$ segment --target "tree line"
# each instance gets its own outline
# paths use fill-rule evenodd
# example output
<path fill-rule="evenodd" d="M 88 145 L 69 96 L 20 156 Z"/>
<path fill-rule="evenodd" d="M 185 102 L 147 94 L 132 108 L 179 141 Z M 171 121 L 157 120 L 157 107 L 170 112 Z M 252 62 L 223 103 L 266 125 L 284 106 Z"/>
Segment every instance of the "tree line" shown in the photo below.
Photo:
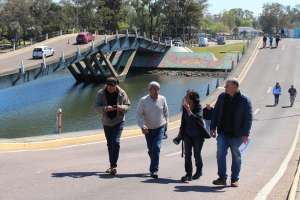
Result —
<path fill-rule="evenodd" d="M 276 3 L 264 5 L 263 11 L 259 17 L 254 16 L 253 12 L 237 8 L 222 12 L 216 15 L 211 15 L 207 11 L 209 5 L 207 0 L 62 0 L 58 1 L 48 0 L 0 0 L 0 37 L 10 41 L 15 40 L 34 38 L 42 34 L 49 33 L 61 30 L 64 31 L 76 30 L 77 31 L 86 29 L 92 32 L 96 31 L 103 34 L 110 34 L 117 30 L 121 32 L 127 29 L 131 32 L 137 31 L 141 34 L 146 33 L 148 37 L 152 35 L 160 37 L 179 37 L 185 40 L 191 39 L 195 35 L 201 32 L 213 34 L 220 32 L 231 32 L 235 27 L 242 26 L 250 26 L 261 29 L 266 32 L 276 31 L 283 27 L 290 27 L 300 22 L 300 6 L 293 7 L 287 7 Z"/>

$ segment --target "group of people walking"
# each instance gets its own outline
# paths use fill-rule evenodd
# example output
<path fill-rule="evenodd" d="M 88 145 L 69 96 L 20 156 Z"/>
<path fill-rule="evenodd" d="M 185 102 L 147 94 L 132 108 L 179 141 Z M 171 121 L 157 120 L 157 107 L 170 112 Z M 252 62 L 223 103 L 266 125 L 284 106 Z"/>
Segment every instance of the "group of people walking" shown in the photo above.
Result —
<path fill-rule="evenodd" d="M 275 39 L 272 34 L 270 34 L 268 38 L 267 35 L 264 35 L 263 38 L 263 48 L 266 48 L 267 44 L 267 40 L 269 39 L 269 48 L 277 48 L 279 44 L 279 42 L 281 39 L 279 34 L 278 33 L 275 37 Z M 275 40 L 275 47 L 273 47 L 273 41 Z"/>
<path fill-rule="evenodd" d="M 208 104 L 203 110 L 200 103 L 200 95 L 195 91 L 191 90 L 187 91 L 182 104 L 182 110 L 181 123 L 178 135 L 172 140 L 176 144 L 182 144 L 185 161 L 185 174 L 180 180 L 184 182 L 198 179 L 202 176 L 203 170 L 203 162 L 201 153 L 204 142 L 211 137 L 217 138 L 217 152 L 218 178 L 212 182 L 216 185 L 227 185 L 227 176 L 226 158 L 228 149 L 230 149 L 232 154 L 231 183 L 231 187 L 237 187 L 240 173 L 242 160 L 239 148 L 243 143 L 247 144 L 252 122 L 252 107 L 249 99 L 240 92 L 239 87 L 239 82 L 234 79 L 226 80 L 225 92 L 220 94 L 214 108 Z M 140 99 L 137 109 L 137 123 L 145 137 L 147 145 L 150 162 L 149 172 L 152 178 L 158 178 L 159 165 L 161 145 L 167 128 L 169 115 L 167 101 L 165 97 L 160 94 L 160 83 L 153 81 L 148 85 L 148 94 Z M 110 166 L 106 172 L 112 175 L 116 175 L 117 171 L 117 164 L 120 148 L 120 139 L 124 125 L 125 118 L 125 114 L 129 108 L 130 102 L 126 92 L 119 87 L 116 79 L 108 77 L 105 87 L 98 91 L 96 101 L 96 109 L 100 114 L 103 125 L 108 148 Z M 196 169 L 193 175 L 193 171 L 192 158 L 194 154 Z"/>
<path fill-rule="evenodd" d="M 277 106 L 279 103 L 279 99 L 282 94 L 282 89 L 279 83 L 280 82 L 276 82 L 275 86 L 274 86 L 272 91 L 274 96 L 274 106 Z M 293 107 L 297 94 L 297 91 L 295 87 L 293 86 L 295 85 L 291 85 L 289 89 L 288 88 L 288 92 L 290 97 L 290 107 Z"/>

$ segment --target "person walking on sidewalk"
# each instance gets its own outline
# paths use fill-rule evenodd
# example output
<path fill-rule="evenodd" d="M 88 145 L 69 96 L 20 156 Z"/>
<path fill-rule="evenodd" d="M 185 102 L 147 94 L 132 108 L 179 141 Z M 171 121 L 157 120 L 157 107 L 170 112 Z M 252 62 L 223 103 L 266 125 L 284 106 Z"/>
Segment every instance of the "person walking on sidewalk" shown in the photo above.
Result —
<path fill-rule="evenodd" d="M 177 137 L 172 141 L 176 144 L 179 144 L 182 139 L 184 149 L 185 163 L 185 167 L 186 175 L 181 178 L 181 181 L 184 182 L 199 179 L 202 174 L 203 163 L 201 155 L 202 147 L 203 147 L 204 139 L 210 136 L 206 129 L 205 129 L 202 117 L 202 109 L 200 103 L 200 98 L 198 93 L 194 91 L 190 91 L 185 98 L 183 105 L 183 110 L 181 120 L 181 124 L 179 133 Z M 196 167 L 196 173 L 192 176 L 193 171 L 192 160 L 192 152 L 194 152 L 195 163 Z"/>
<path fill-rule="evenodd" d="M 205 108 L 203 110 L 203 118 L 205 122 L 205 126 L 208 132 L 210 132 L 211 119 L 212 117 L 213 111 L 213 107 L 209 104 L 207 104 Z"/>
<path fill-rule="evenodd" d="M 219 96 L 214 109 L 211 124 L 211 133 L 212 137 L 216 137 L 216 129 L 218 133 L 217 140 L 217 156 L 218 174 L 219 178 L 213 181 L 214 185 L 227 185 L 227 174 L 226 159 L 228 148 L 230 148 L 232 157 L 231 176 L 231 187 L 238 187 L 239 177 L 242 162 L 241 155 L 239 148 L 243 143 L 248 145 L 248 139 L 250 132 L 252 124 L 252 106 L 250 100 L 239 91 L 239 83 L 236 79 L 231 79 L 226 81 L 225 92 L 219 95 Z"/>
<path fill-rule="evenodd" d="M 282 90 L 280 85 L 278 81 L 275 86 L 273 88 L 274 102 L 274 106 L 277 106 L 279 102 L 279 98 L 282 93 Z"/>
<path fill-rule="evenodd" d="M 99 90 L 97 94 L 95 107 L 100 115 L 101 119 L 104 129 L 105 137 L 106 137 L 109 156 L 110 166 L 105 172 L 115 176 L 117 172 L 117 162 L 119 157 L 120 145 L 120 139 L 124 125 L 125 118 L 125 114 L 129 108 L 130 104 L 130 101 L 125 91 L 118 86 L 118 79 L 112 78 L 108 78 L 104 89 Z"/>
<path fill-rule="evenodd" d="M 273 48 L 272 43 L 273 45 L 273 37 L 270 33 L 269 39 L 270 47 L 271 50 Z"/>
<path fill-rule="evenodd" d="M 277 34 L 275 39 L 276 43 L 276 47 L 277 49 L 279 44 L 280 38 L 279 34 Z"/>
<path fill-rule="evenodd" d="M 264 33 L 263 40 L 263 48 L 266 48 L 267 41 L 267 37 Z"/>
<path fill-rule="evenodd" d="M 291 86 L 288 91 L 288 92 L 290 96 L 290 107 L 293 107 L 294 103 L 295 100 L 297 95 L 297 91 L 292 84 Z"/>
<path fill-rule="evenodd" d="M 137 110 L 137 114 L 138 126 L 141 128 L 142 132 L 145 136 L 147 144 L 148 152 L 150 159 L 150 174 L 152 178 L 158 178 L 159 162 L 160 152 L 162 140 L 165 132 L 165 128 L 168 122 L 168 109 L 167 102 L 165 97 L 159 94 L 160 90 L 160 84 L 154 81 L 149 84 L 148 90 L 149 88 L 149 94 L 141 98 L 139 102 Z"/>

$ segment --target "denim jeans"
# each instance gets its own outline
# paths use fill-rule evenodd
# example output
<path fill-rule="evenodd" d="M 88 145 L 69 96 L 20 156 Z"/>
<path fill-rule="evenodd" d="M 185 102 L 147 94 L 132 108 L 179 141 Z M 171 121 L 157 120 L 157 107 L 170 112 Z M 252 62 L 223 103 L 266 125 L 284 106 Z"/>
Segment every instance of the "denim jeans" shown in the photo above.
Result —
<path fill-rule="evenodd" d="M 202 176 L 202 172 L 203 164 L 201 153 L 202 147 L 203 147 L 204 139 L 203 139 L 199 137 L 194 137 L 184 136 L 184 142 L 185 160 L 185 169 L 186 173 L 188 176 L 192 176 L 193 171 L 192 160 L 192 151 L 194 152 L 195 164 L 198 172 L 199 170 Z"/>
<path fill-rule="evenodd" d="M 161 145 L 165 130 L 165 128 L 163 125 L 162 127 L 155 129 L 149 129 L 149 133 L 145 135 L 146 140 L 148 149 L 148 153 L 151 161 L 150 164 L 150 169 L 149 169 L 151 173 L 158 172 L 159 168 L 159 161 L 160 151 Z"/>
<path fill-rule="evenodd" d="M 120 145 L 120 139 L 124 125 L 124 122 L 122 122 L 114 126 L 104 126 L 105 137 L 106 137 L 108 149 L 110 165 L 110 167 L 114 168 L 117 167 L 117 162 L 119 157 Z"/>
<path fill-rule="evenodd" d="M 217 139 L 217 155 L 218 173 L 219 177 L 223 179 L 227 179 L 227 175 L 226 158 L 228 150 L 228 148 L 230 148 L 232 156 L 231 175 L 231 180 L 234 181 L 238 181 L 241 168 L 241 162 L 242 162 L 241 158 L 241 154 L 239 148 L 240 146 L 243 142 L 242 137 L 236 137 L 232 138 L 219 133 Z"/>

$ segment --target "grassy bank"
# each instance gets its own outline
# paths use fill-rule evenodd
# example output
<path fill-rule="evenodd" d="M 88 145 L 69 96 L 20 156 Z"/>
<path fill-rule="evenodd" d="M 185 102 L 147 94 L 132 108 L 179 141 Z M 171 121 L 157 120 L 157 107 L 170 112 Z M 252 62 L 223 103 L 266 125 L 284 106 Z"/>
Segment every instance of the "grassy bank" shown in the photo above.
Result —
<path fill-rule="evenodd" d="M 214 54 L 218 59 L 223 59 L 225 54 L 225 53 L 234 52 L 238 52 L 236 51 L 242 52 L 243 48 L 246 44 L 242 42 L 242 43 L 231 44 L 225 45 L 214 46 L 208 47 L 196 47 L 190 48 L 195 52 L 210 52 Z"/>

